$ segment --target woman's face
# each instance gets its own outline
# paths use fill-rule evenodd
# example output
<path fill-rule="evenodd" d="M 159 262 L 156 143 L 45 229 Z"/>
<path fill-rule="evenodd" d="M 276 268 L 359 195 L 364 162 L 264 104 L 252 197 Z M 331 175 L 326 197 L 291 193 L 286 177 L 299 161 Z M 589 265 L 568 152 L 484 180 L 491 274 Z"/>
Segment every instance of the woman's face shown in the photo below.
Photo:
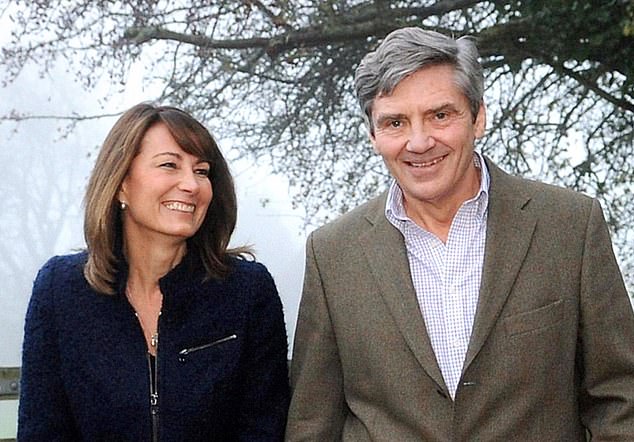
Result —
<path fill-rule="evenodd" d="M 135 239 L 149 241 L 164 238 L 184 240 L 194 235 L 200 227 L 206 215 L 213 194 L 211 182 L 209 178 L 210 164 L 206 161 L 183 151 L 162 122 L 149 128 L 142 140 L 139 153 L 133 160 L 119 191 L 119 200 L 128 206 L 123 212 L 124 228 L 126 240 Z"/>

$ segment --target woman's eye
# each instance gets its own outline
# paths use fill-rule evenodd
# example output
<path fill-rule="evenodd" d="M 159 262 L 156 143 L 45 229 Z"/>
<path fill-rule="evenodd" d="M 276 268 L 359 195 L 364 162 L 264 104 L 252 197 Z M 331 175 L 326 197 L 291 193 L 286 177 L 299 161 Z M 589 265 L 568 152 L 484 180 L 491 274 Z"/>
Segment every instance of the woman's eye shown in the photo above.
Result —
<path fill-rule="evenodd" d="M 210 170 L 207 168 L 199 168 L 201 169 L 196 169 L 195 172 L 196 174 L 201 176 L 208 177 L 210 173 Z"/>
<path fill-rule="evenodd" d="M 176 168 L 176 164 L 173 162 L 167 162 L 160 164 L 160 167 L 167 168 L 171 168 L 169 169 Z"/>

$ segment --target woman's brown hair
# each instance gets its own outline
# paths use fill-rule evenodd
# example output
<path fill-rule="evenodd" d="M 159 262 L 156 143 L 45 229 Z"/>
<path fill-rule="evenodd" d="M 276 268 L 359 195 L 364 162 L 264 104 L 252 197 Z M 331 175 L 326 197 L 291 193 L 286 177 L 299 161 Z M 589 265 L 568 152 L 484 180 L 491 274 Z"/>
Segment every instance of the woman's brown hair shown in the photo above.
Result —
<path fill-rule="evenodd" d="M 188 241 L 188 251 L 201 261 L 209 278 L 223 278 L 229 271 L 229 257 L 249 252 L 246 248 L 228 249 L 228 244 L 237 220 L 237 207 L 234 183 L 227 164 L 213 137 L 206 128 L 190 115 L 179 109 L 167 106 L 159 106 L 143 103 L 131 108 L 122 115 L 110 131 L 101 148 L 89 181 L 84 201 L 85 207 L 84 232 L 88 254 L 88 259 L 84 269 L 84 274 L 88 282 L 96 291 L 106 294 L 115 294 L 116 272 L 122 264 L 122 255 L 119 249 L 123 243 L 120 208 L 117 197 L 122 183 L 148 129 L 156 124 L 164 123 L 177 143 L 186 152 L 211 163 L 209 178 L 213 187 L 213 198 L 201 227 Z"/>

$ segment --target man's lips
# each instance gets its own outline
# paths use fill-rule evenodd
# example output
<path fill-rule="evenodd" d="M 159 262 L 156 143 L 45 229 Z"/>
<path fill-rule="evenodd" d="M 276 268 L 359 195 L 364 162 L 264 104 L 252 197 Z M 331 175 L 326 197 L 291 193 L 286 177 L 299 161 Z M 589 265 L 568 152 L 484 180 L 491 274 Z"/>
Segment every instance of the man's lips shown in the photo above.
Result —
<path fill-rule="evenodd" d="M 449 155 L 444 155 L 433 159 L 429 161 L 411 160 L 405 160 L 404 162 L 413 167 L 418 168 L 424 168 L 431 167 L 443 161 Z"/>

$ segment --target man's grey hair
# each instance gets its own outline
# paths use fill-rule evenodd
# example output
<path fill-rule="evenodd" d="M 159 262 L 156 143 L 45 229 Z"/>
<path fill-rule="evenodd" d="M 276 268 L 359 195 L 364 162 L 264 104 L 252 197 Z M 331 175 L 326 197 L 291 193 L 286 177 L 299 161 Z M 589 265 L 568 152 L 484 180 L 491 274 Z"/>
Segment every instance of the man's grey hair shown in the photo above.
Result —
<path fill-rule="evenodd" d="M 355 74 L 355 89 L 358 101 L 371 133 L 375 132 L 372 123 L 372 108 L 374 99 L 381 95 L 390 95 L 399 82 L 408 76 L 426 66 L 444 64 L 452 65 L 455 70 L 455 82 L 468 99 L 474 121 L 483 99 L 484 87 L 483 69 L 478 60 L 479 55 L 475 43 L 475 39 L 467 36 L 455 39 L 437 32 L 414 27 L 405 27 L 389 33 L 376 50 L 367 54 L 360 63 Z"/>

